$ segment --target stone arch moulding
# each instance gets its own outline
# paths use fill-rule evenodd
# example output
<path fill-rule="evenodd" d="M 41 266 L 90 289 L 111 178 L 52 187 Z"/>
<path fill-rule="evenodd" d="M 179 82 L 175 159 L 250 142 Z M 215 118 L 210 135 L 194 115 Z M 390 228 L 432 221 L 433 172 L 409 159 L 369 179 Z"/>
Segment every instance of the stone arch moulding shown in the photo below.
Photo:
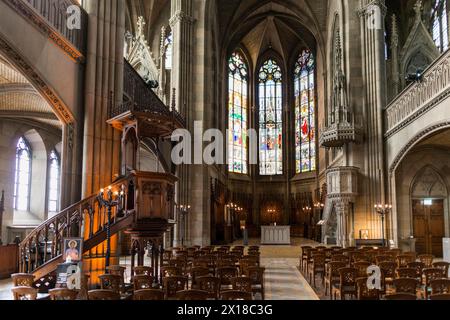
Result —
<path fill-rule="evenodd" d="M 9 62 L 22 73 L 33 86 L 44 98 L 50 105 L 61 122 L 69 125 L 75 123 L 75 118 L 70 110 L 53 90 L 43 79 L 43 78 L 22 56 L 14 47 L 4 40 L 1 34 L 0 37 L 0 51 Z"/>
<path fill-rule="evenodd" d="M 434 133 L 443 129 L 450 128 L 450 119 L 430 126 L 424 129 L 418 133 L 400 150 L 392 163 L 389 168 L 389 175 L 392 176 L 395 171 L 400 163 L 409 151 L 418 143 L 429 135 Z"/>

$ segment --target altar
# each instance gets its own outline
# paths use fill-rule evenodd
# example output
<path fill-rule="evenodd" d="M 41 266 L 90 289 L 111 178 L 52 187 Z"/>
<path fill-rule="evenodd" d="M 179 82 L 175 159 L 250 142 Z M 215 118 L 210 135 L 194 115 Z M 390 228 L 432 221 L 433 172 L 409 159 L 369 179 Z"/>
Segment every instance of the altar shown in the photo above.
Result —
<path fill-rule="evenodd" d="M 261 226 L 261 245 L 291 245 L 290 234 L 290 226 Z"/>

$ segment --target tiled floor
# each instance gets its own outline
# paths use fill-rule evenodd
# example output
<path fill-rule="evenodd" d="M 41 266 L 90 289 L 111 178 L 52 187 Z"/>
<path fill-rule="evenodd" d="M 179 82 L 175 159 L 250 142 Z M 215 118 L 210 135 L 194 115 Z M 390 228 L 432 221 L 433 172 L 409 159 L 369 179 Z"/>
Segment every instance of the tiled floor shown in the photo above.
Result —
<path fill-rule="evenodd" d="M 261 265 L 266 268 L 265 280 L 266 290 L 266 300 L 318 300 L 320 299 L 298 270 L 299 257 L 301 249 L 300 245 L 315 244 L 309 240 L 299 239 L 292 239 L 292 246 L 261 246 Z M 10 279 L 0 280 L 0 300 L 8 300 L 12 299 L 11 290 L 12 285 Z M 121 260 L 121 264 L 129 267 L 130 261 L 130 257 L 125 257 Z M 259 241 L 256 239 L 250 239 L 249 245 L 258 245 Z M 126 281 L 129 281 L 129 270 L 127 270 Z"/>

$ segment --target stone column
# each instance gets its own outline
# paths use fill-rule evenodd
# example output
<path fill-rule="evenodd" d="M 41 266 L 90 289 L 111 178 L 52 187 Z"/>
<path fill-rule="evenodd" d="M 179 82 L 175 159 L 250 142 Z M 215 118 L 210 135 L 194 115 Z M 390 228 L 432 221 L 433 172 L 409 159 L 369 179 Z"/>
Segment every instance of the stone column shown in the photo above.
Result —
<path fill-rule="evenodd" d="M 399 39 L 397 21 L 395 14 L 392 17 L 391 41 L 391 64 L 392 88 L 392 95 L 391 99 L 393 99 L 397 96 L 400 91 L 400 86 L 399 63 Z"/>
<path fill-rule="evenodd" d="M 385 49 L 385 31 L 384 22 L 386 9 L 384 0 L 360 0 L 361 7 L 359 11 L 361 31 L 362 63 L 362 71 L 363 81 L 365 85 L 364 90 L 363 108 L 366 116 L 364 120 L 367 128 L 366 135 L 366 148 L 367 166 L 365 167 L 366 185 L 365 187 L 367 200 L 366 206 L 367 210 L 367 227 L 373 231 L 375 238 L 381 228 L 381 224 L 373 208 L 373 204 L 381 202 L 385 202 L 385 174 L 383 140 L 383 109 L 386 105 L 386 72 Z"/>
<path fill-rule="evenodd" d="M 120 133 L 105 122 L 109 119 L 108 109 L 111 93 L 113 93 L 111 103 L 121 104 L 123 95 L 123 68 L 124 60 L 123 53 L 125 26 L 125 0 L 87 0 L 85 4 L 85 9 L 89 15 L 88 36 L 86 63 L 85 110 L 83 156 L 83 173 L 82 190 L 83 198 L 95 193 L 100 189 L 108 185 L 120 171 Z"/>

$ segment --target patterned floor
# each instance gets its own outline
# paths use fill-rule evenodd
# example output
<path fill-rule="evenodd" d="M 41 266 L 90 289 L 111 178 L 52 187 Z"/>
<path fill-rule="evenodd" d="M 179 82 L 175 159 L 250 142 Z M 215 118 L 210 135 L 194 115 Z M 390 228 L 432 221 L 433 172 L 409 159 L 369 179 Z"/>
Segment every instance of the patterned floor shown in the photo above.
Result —
<path fill-rule="evenodd" d="M 261 265 L 266 268 L 265 282 L 266 288 L 266 300 L 319 300 L 318 296 L 311 287 L 299 271 L 297 267 L 299 262 L 300 245 L 315 244 L 309 240 L 299 239 L 292 239 L 292 246 L 261 246 Z M 0 280 L 0 300 L 12 300 L 11 289 L 12 285 L 10 279 Z M 120 263 L 129 267 L 130 259 L 125 257 Z M 259 245 L 258 239 L 250 239 L 249 245 Z M 124 278 L 129 281 L 129 271 Z M 241 244 L 237 241 L 236 245 Z"/>

